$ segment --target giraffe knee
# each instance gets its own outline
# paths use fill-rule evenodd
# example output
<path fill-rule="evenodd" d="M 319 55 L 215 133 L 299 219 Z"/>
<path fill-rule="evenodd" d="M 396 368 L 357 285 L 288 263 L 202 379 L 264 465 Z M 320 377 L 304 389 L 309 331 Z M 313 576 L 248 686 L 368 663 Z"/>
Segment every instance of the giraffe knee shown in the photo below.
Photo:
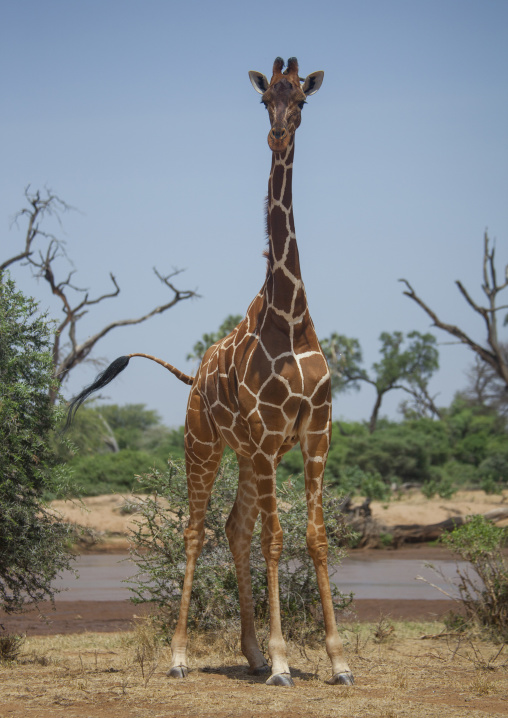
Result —
<path fill-rule="evenodd" d="M 311 541 L 307 540 L 307 545 L 308 551 L 315 564 L 316 563 L 327 564 L 328 547 L 327 542 L 319 542 Z"/>
<path fill-rule="evenodd" d="M 269 543 L 262 545 L 262 552 L 266 562 L 278 562 L 280 558 L 282 552 L 283 546 L 282 542 L 276 542 L 272 543 Z"/>
<path fill-rule="evenodd" d="M 188 556 L 190 555 L 199 556 L 201 552 L 203 546 L 204 540 L 204 532 L 199 532 L 194 529 L 188 528 L 184 530 L 184 540 L 186 555 Z"/>

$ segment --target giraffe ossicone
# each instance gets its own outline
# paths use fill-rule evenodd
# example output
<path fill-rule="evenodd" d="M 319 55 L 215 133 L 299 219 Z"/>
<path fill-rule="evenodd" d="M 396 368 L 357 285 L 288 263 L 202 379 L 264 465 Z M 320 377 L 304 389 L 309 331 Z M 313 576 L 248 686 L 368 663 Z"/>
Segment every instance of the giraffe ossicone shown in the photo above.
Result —
<path fill-rule="evenodd" d="M 326 648 L 333 668 L 329 683 L 348 685 L 354 683 L 337 629 L 327 567 L 327 542 L 322 509 L 322 484 L 331 433 L 331 387 L 329 369 L 314 330 L 301 273 L 293 218 L 292 183 L 295 132 L 301 121 L 301 113 L 307 97 L 318 91 L 325 73 L 315 72 L 301 80 L 296 58 L 289 58 L 285 72 L 282 58 L 275 59 L 271 81 L 259 72 L 248 73 L 270 116 L 268 142 L 272 155 L 267 204 L 268 264 L 264 284 L 249 306 L 245 317 L 230 334 L 207 349 L 194 379 L 150 355 L 140 354 L 162 364 L 183 381 L 191 385 L 185 424 L 185 447 L 190 519 L 184 533 L 186 562 L 179 617 L 172 641 L 172 661 L 168 676 L 181 679 L 187 675 L 187 623 L 194 569 L 203 545 L 205 514 L 225 445 L 236 453 L 239 467 L 238 493 L 226 524 L 226 533 L 235 563 L 239 589 L 242 650 L 254 675 L 270 672 L 267 685 L 293 686 L 281 626 L 278 575 L 278 565 L 284 542 L 277 511 L 276 468 L 283 455 L 299 442 L 304 459 L 305 485 L 308 507 L 307 546 L 314 563 L 323 610 Z M 256 640 L 249 556 L 252 534 L 259 514 L 261 518 L 261 546 L 267 568 L 270 620 L 269 654 L 270 668 Z M 94 391 L 103 387 L 125 368 L 132 354 L 117 360 L 71 403 L 70 414 Z"/>

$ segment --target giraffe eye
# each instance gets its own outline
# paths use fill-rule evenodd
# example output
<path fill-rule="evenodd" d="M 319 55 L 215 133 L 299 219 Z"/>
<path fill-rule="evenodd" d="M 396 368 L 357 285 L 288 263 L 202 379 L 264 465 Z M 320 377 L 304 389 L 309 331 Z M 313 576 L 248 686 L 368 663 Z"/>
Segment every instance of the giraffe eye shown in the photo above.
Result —
<path fill-rule="evenodd" d="M 307 104 L 305 100 L 298 103 L 298 105 L 299 109 L 302 110 L 305 104 Z"/>

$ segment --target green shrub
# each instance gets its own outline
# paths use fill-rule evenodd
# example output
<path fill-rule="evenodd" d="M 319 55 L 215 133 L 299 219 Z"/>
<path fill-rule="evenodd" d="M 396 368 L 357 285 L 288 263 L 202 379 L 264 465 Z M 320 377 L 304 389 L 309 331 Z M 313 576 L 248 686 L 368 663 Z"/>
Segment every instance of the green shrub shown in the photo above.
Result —
<path fill-rule="evenodd" d="M 374 500 L 384 501 L 389 499 L 392 493 L 391 489 L 383 480 L 377 472 L 372 473 L 364 471 L 357 466 L 348 466 L 341 470 L 338 482 L 333 486 L 339 489 L 341 493 L 349 496 L 358 495 L 367 497 Z"/>
<path fill-rule="evenodd" d="M 508 638 L 508 568 L 502 550 L 508 544 L 508 529 L 497 527 L 481 515 L 476 515 L 468 522 L 442 538 L 442 542 L 471 567 L 476 574 L 476 580 L 470 574 L 467 568 L 457 567 L 459 597 L 468 618 L 471 622 L 484 627 L 493 638 L 506 642 Z"/>
<path fill-rule="evenodd" d="M 430 469 L 431 478 L 422 485 L 421 490 L 425 497 L 429 499 L 436 494 L 445 499 L 451 498 L 457 490 L 450 476 L 440 467 Z"/>
<path fill-rule="evenodd" d="M 426 449 L 429 459 L 429 463 L 433 466 L 441 466 L 451 457 L 450 433 L 449 428 L 445 421 L 439 421 L 428 418 L 420 418 L 395 425 L 398 433 L 403 435 L 407 434 L 424 440 Z"/>
<path fill-rule="evenodd" d="M 303 477 L 304 467 L 302 454 L 299 445 L 298 445 L 284 455 L 277 469 L 277 484 L 280 486 L 289 480 L 297 484 L 298 486 L 303 487 L 304 481 Z"/>
<path fill-rule="evenodd" d="M 506 444 L 506 420 L 493 410 L 481 405 L 471 405 L 464 402 L 461 398 L 457 397 L 445 414 L 445 419 L 450 431 L 453 457 L 462 463 L 478 466 L 485 460 L 490 453 L 500 451 Z"/>
<path fill-rule="evenodd" d="M 474 465 L 462 463 L 454 459 L 451 459 L 442 466 L 442 476 L 447 478 L 452 486 L 463 489 L 467 488 L 470 489 L 478 487 L 478 470 Z"/>
<path fill-rule="evenodd" d="M 58 411 L 51 403 L 49 393 L 54 387 L 52 356 L 52 328 L 46 318 L 40 315 L 36 302 L 16 290 L 13 282 L 4 274 L 0 273 L 0 606 L 8 612 L 21 611 L 30 605 L 53 599 L 56 592 L 52 584 L 60 572 L 69 568 L 72 558 L 67 547 L 68 527 L 49 510 L 43 498 L 46 493 L 60 494 L 65 491 L 66 476 L 62 468 L 55 465 L 50 438 L 58 422 Z"/>
<path fill-rule="evenodd" d="M 429 478 L 430 462 L 429 452 L 424 438 L 407 433 L 401 436 L 390 430 L 380 429 L 369 437 L 352 438 L 346 457 L 347 465 L 357 465 L 364 471 L 370 473 L 379 473 L 384 481 L 389 484 L 398 478 L 403 482 L 421 482 Z"/>

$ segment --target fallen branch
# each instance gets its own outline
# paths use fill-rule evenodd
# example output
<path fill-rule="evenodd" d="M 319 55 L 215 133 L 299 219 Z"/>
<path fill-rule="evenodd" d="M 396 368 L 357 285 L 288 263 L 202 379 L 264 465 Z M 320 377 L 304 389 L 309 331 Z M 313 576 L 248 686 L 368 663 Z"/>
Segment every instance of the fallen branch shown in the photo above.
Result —
<path fill-rule="evenodd" d="M 349 498 L 343 502 L 341 511 L 343 518 L 359 536 L 357 548 L 377 548 L 383 545 L 386 546 L 386 537 L 390 535 L 392 546 L 399 547 L 405 543 L 420 543 L 434 541 L 438 539 L 444 534 L 448 533 L 470 521 L 473 516 L 456 516 L 437 523 L 426 525 L 417 524 L 389 526 L 374 518 L 371 513 L 369 499 L 361 505 L 353 506 Z M 494 523 L 508 518 L 508 507 L 498 507 L 484 514 L 484 518 Z"/>
<path fill-rule="evenodd" d="M 452 531 L 456 528 L 470 521 L 471 516 L 458 516 L 449 518 L 441 522 L 428 525 L 397 525 L 392 528 L 391 533 L 398 539 L 402 538 L 403 541 L 411 543 L 432 541 L 437 539 L 445 533 Z M 484 514 L 484 518 L 495 523 L 508 518 L 508 507 L 502 507 L 492 510 Z"/>

